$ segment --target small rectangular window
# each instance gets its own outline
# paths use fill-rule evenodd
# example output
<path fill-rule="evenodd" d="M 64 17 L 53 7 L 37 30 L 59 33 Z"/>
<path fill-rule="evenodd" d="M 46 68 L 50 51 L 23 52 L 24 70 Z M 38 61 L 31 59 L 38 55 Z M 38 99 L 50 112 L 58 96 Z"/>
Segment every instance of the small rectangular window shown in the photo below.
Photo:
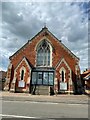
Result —
<path fill-rule="evenodd" d="M 44 72 L 43 77 L 43 84 L 48 85 L 48 72 Z"/>
<path fill-rule="evenodd" d="M 49 73 L 49 85 L 53 85 L 53 73 L 51 73 L 53 72 Z"/>
<path fill-rule="evenodd" d="M 36 78 L 37 78 L 36 75 L 37 77 L 37 72 L 32 72 L 32 84 L 36 84 L 37 83 Z"/>
<path fill-rule="evenodd" d="M 38 75 L 37 84 L 42 84 L 42 72 L 38 72 Z"/>

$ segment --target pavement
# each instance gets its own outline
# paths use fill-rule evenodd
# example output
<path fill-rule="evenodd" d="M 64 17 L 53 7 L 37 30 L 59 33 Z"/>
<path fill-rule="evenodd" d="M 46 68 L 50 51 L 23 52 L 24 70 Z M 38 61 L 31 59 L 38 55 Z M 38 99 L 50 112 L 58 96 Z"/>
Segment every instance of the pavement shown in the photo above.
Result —
<path fill-rule="evenodd" d="M 71 95 L 73 94 L 69 95 L 71 94 L 64 95 L 66 94 L 52 95 L 54 96 L 44 95 L 32 95 L 28 93 L 14 93 L 7 91 L 2 91 L 1 93 L 0 91 L 0 96 L 1 100 L 8 101 L 23 101 L 38 102 L 46 102 L 55 103 L 59 103 L 74 104 L 89 104 L 90 102 L 89 103 L 90 98 L 90 97 L 89 97 L 86 95 Z"/>

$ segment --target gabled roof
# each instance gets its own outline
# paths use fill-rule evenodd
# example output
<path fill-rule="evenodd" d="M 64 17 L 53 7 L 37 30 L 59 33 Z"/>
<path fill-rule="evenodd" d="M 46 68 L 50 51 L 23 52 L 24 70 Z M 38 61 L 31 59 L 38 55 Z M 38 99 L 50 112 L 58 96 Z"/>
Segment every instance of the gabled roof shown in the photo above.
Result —
<path fill-rule="evenodd" d="M 90 73 L 90 69 L 88 70 L 86 70 L 86 71 L 82 73 L 84 75 Z"/>
<path fill-rule="evenodd" d="M 43 29 L 35 35 L 31 40 L 27 40 L 29 41 L 16 52 L 11 56 L 8 58 L 10 59 L 15 55 L 21 50 L 28 44 L 33 40 L 39 35 L 42 33 L 44 33 L 44 36 L 47 36 L 48 34 L 52 36 L 53 38 L 54 36 L 54 39 L 58 41 L 61 46 L 73 57 L 78 60 L 80 59 L 75 55 L 62 43 L 61 44 L 61 40 L 60 40 L 56 37 L 49 31 L 47 27 L 43 27 L 45 28 L 41 28 Z"/>
<path fill-rule="evenodd" d="M 90 69 L 89 69 L 85 71 L 84 71 L 81 75 L 84 81 L 85 80 L 90 80 Z"/>
<path fill-rule="evenodd" d="M 64 62 L 68 69 L 70 69 L 70 68 L 65 59 L 64 58 L 63 56 L 59 61 L 55 67 L 56 68 L 58 68 L 61 63 Z"/>
<path fill-rule="evenodd" d="M 32 68 L 32 66 L 30 62 L 28 61 L 26 57 L 23 57 L 20 61 L 15 68 L 16 70 L 17 68 L 22 62 L 23 61 L 25 61 L 27 65 L 28 65 L 31 70 Z"/>
<path fill-rule="evenodd" d="M 84 77 L 84 80 L 90 80 L 90 73 Z"/>

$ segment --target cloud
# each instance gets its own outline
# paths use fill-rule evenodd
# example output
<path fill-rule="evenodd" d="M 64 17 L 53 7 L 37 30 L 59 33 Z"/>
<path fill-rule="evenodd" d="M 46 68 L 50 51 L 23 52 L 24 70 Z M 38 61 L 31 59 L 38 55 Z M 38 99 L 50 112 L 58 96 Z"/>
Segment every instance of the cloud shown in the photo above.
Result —
<path fill-rule="evenodd" d="M 88 67 L 87 60 L 88 62 L 88 49 L 87 51 L 88 43 L 88 17 L 87 12 L 88 6 L 87 4 L 83 2 L 79 3 L 59 2 L 47 2 L 43 3 L 37 2 L 26 2 L 28 3 L 23 2 L 19 3 L 15 2 L 3 2 L 2 5 L 2 36 L 0 46 L 0 50 L 4 51 L 2 53 L 3 65 L 2 65 L 4 69 L 7 69 L 8 64 L 5 62 L 5 66 L 4 64 L 4 60 L 5 61 L 8 61 L 8 57 L 16 51 L 24 44 L 28 41 L 27 40 L 32 38 L 35 34 L 41 30 L 44 25 L 45 21 L 46 23 L 48 28 L 57 38 L 62 40 L 63 43 L 81 59 L 80 62 L 81 69 L 83 70 Z M 8 53 L 5 58 L 5 60 L 3 56 L 7 51 Z M 83 64 L 85 64 L 84 67 L 83 66 L 82 68 Z"/>

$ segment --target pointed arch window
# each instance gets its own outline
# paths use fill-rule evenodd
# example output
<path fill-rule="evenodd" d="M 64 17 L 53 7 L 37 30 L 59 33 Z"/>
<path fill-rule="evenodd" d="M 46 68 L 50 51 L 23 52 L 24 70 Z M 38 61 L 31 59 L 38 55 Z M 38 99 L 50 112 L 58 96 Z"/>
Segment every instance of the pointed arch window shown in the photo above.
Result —
<path fill-rule="evenodd" d="M 64 67 L 63 66 L 60 70 L 60 82 L 65 82 L 66 78 L 66 71 Z"/>
<path fill-rule="evenodd" d="M 51 51 L 50 53 L 50 47 L 47 41 L 45 40 L 44 39 L 38 47 L 37 50 L 37 66 L 50 66 L 50 55 Z"/>
<path fill-rule="evenodd" d="M 22 70 L 21 73 L 21 80 L 24 80 L 24 70 Z"/>
<path fill-rule="evenodd" d="M 61 75 L 62 73 L 62 82 L 64 82 L 64 71 L 62 71 Z"/>

